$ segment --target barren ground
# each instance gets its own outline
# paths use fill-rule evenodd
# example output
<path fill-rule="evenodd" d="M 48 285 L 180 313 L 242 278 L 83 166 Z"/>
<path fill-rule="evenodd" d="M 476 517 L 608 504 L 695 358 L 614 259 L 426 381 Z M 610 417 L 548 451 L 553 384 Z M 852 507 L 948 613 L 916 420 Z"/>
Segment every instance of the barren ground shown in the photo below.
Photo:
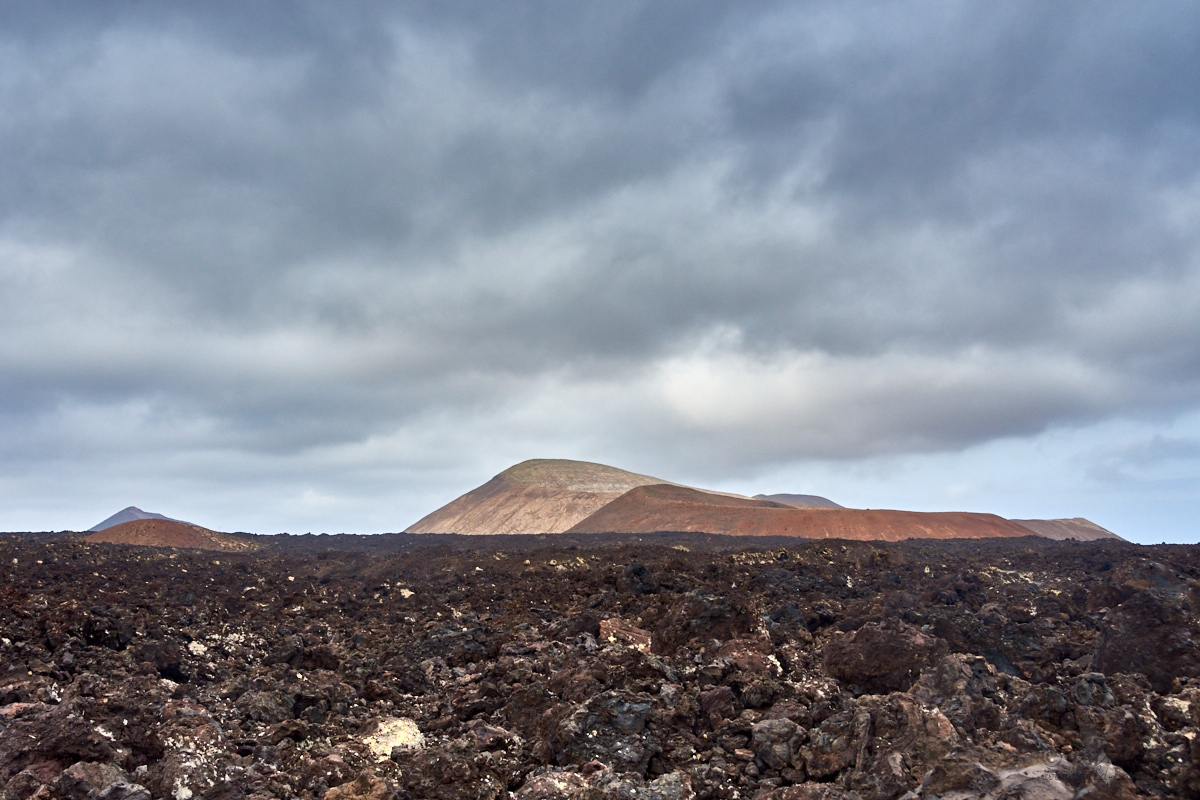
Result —
<path fill-rule="evenodd" d="M 1018 540 L 902 543 L 564 535 L 557 537 L 262 537 L 263 552 L 229 554 L 0 536 L 0 797 L 4 800 L 193 798 L 599 798 L 1200 797 L 1200 634 L 1196 613 L 1200 548 Z"/>

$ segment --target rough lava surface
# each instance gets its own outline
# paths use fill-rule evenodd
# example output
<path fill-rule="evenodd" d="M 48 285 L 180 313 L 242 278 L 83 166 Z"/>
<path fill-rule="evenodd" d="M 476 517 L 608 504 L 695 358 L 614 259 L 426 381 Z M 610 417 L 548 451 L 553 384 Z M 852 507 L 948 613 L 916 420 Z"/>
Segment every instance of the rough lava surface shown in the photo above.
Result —
<path fill-rule="evenodd" d="M 231 553 L 90 543 L 71 537 L 0 536 L 0 793 L 2 800 L 242 800 L 451 798 L 828 799 L 1200 797 L 1200 548 L 1025 539 L 887 542 L 768 540 L 694 535 L 562 536 L 258 537 L 258 552 Z"/>

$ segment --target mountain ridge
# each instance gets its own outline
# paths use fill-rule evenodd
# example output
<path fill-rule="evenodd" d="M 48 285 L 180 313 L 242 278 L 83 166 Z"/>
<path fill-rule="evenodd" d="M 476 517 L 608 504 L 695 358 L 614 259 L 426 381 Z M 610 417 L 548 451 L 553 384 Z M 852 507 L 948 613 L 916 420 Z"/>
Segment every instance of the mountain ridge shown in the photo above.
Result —
<path fill-rule="evenodd" d="M 410 525 L 404 532 L 480 535 L 583 533 L 646 533 L 669 532 L 748 536 L 794 536 L 798 538 L 842 538 L 868 540 L 1041 537 L 1055 539 L 1120 538 L 1085 519 L 1010 521 L 996 515 L 984 513 L 849 509 L 817 495 L 786 494 L 747 496 L 711 491 L 595 463 L 558 459 L 532 459 L 518 463 Z"/>
<path fill-rule="evenodd" d="M 805 539 L 842 539 L 900 541 L 905 539 L 998 538 L 1016 538 L 1032 535 L 1030 530 L 995 515 L 966 512 L 924 512 L 803 507 L 750 498 L 738 503 L 734 498 L 720 498 L 685 487 L 650 485 L 632 490 L 571 528 L 569 533 L 623 533 L 700 532 L 739 536 L 792 536 Z"/>
<path fill-rule="evenodd" d="M 467 534 L 556 533 L 563 532 L 631 489 L 642 485 L 671 482 L 601 464 L 561 459 L 530 459 L 508 468 L 480 486 L 462 495 L 406 528 L 405 533 L 454 533 Z"/>

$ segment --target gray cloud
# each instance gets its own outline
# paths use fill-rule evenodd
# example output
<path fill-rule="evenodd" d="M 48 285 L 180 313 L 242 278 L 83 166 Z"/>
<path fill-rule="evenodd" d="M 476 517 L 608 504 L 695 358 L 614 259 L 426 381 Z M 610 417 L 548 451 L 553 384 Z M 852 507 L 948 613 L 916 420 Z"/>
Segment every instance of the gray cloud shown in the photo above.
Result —
<path fill-rule="evenodd" d="M 358 469 L 410 480 L 422 470 L 450 470 L 448 481 L 493 458 L 571 451 L 726 474 L 817 457 L 837 459 L 948 450 L 1123 416 L 1176 415 L 1200 404 L 1200 84 L 1193 4 L 1159 3 L 1153 13 L 1117 4 L 625 4 L 362 4 L 349 11 L 322 4 L 5 4 L 0 14 L 0 365 L 3 456 L 9 465 L 87 463 L 107 453 L 119 475 L 140 459 L 170 461 L 174 484 L 233 491 L 235 463 L 258 463 L 263 487 L 340 486 Z"/>

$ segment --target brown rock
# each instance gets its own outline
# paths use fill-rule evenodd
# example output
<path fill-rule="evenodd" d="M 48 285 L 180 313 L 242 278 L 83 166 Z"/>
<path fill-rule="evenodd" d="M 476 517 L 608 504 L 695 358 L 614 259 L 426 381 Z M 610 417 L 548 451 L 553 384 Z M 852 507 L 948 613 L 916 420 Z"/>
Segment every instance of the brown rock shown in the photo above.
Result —
<path fill-rule="evenodd" d="M 550 771 L 529 779 L 514 796 L 515 800 L 573 800 L 587 784 L 586 778 L 577 772 L 563 771 Z"/>
<path fill-rule="evenodd" d="M 331 788 L 324 793 L 324 800 L 390 800 L 395 797 L 397 791 L 391 781 L 363 772 L 354 781 Z"/>
<path fill-rule="evenodd" d="M 120 791 L 113 793 L 104 791 L 116 784 L 123 784 L 132 789 L 132 780 L 125 772 L 109 764 L 89 762 L 78 762 L 62 772 L 54 783 L 55 793 L 60 800 L 94 800 L 102 794 L 119 794 L 125 796 L 133 795 L 135 791 Z M 150 792 L 138 786 L 142 795 L 148 800 Z"/>
<path fill-rule="evenodd" d="M 828 718 L 809 734 L 809 742 L 801 751 L 808 776 L 818 779 L 829 777 L 855 764 L 858 758 L 860 746 L 864 744 L 869 732 L 871 717 L 867 711 L 848 711 Z"/>
<path fill-rule="evenodd" d="M 936 637 L 922 632 L 911 625 L 895 620 L 882 623 L 868 622 L 852 634 L 835 636 L 826 644 L 823 665 L 825 673 L 849 687 L 856 687 L 865 693 L 880 694 L 908 689 L 919 676 L 922 669 L 946 653 L 947 645 Z"/>
<path fill-rule="evenodd" d="M 1200 676 L 1200 621 L 1196 618 L 1190 597 L 1181 590 L 1146 589 L 1135 594 L 1105 616 L 1092 665 L 1099 672 L 1135 672 L 1144 674 L 1156 692 L 1163 694 L 1171 693 L 1173 680 Z"/>

